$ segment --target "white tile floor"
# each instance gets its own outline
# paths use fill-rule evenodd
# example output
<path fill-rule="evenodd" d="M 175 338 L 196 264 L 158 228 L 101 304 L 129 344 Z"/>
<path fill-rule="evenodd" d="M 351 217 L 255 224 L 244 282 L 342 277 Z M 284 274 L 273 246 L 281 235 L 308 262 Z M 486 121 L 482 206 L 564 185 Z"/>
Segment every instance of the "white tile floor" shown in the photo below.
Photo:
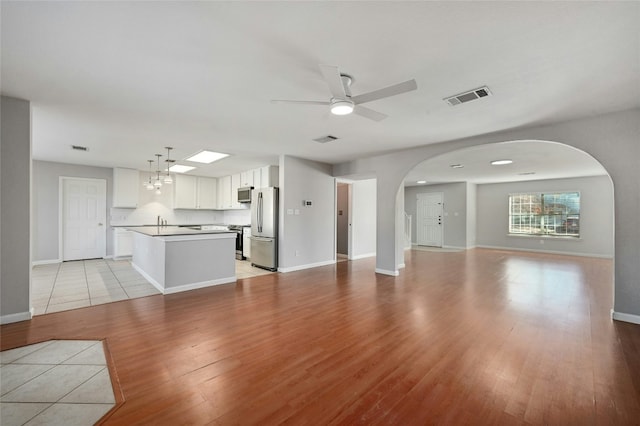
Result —
<path fill-rule="evenodd" d="M 92 425 L 110 410 L 116 403 L 107 365 L 102 341 L 54 340 L 0 352 L 0 422 L 3 426 L 26 425 Z"/>
<path fill-rule="evenodd" d="M 32 272 L 32 301 L 35 315 L 45 314 L 146 296 L 160 294 L 160 292 L 132 267 L 129 260 L 94 259 L 35 266 Z M 253 266 L 249 262 L 236 260 L 236 275 L 238 279 L 248 278 L 273 273 Z"/>

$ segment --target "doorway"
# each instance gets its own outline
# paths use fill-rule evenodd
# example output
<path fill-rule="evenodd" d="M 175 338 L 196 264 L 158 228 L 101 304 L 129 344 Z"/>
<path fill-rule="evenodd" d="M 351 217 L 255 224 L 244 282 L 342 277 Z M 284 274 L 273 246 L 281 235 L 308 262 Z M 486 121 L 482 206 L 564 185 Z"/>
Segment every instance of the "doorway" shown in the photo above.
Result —
<path fill-rule="evenodd" d="M 423 193 L 417 194 L 417 218 L 416 229 L 417 245 L 437 247 L 442 247 L 443 243 L 443 228 L 442 224 L 443 206 L 443 193 L 436 192 L 434 193 Z"/>
<path fill-rule="evenodd" d="M 60 242 L 63 261 L 102 258 L 106 257 L 106 180 L 102 179 L 74 178 L 63 178 L 61 180 Z"/>
<path fill-rule="evenodd" d="M 337 182 L 336 187 L 336 207 L 336 256 L 337 260 L 344 260 L 349 258 L 350 252 L 350 244 L 351 240 L 350 235 L 350 230 L 351 226 L 350 219 L 351 185 L 346 183 Z"/>

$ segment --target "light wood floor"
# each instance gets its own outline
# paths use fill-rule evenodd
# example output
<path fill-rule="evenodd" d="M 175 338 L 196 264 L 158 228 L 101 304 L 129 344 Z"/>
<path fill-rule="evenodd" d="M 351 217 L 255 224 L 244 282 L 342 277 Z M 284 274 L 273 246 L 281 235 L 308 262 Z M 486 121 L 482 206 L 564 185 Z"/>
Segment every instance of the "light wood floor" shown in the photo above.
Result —
<path fill-rule="evenodd" d="M 39 316 L 30 321 L 2 326 L 2 349 L 53 338 L 106 339 L 125 400 L 104 423 L 109 424 L 289 424 L 541 424 L 576 425 L 601 424 L 640 424 L 640 326 L 610 320 L 612 297 L 612 264 L 611 260 L 477 249 L 458 253 L 406 252 L 406 267 L 399 278 L 375 275 L 373 258 L 284 274 L 275 274 L 240 280 L 234 285 L 225 285 L 167 296 L 154 296 Z"/>

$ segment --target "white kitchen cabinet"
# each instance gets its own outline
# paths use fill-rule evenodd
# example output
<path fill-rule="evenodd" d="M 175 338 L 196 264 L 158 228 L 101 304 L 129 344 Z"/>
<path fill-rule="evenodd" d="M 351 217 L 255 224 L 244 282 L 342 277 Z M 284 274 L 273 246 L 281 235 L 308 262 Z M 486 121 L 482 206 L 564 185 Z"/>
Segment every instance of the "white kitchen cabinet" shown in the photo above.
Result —
<path fill-rule="evenodd" d="M 217 202 L 217 178 L 197 177 L 197 209 L 215 209 L 218 207 Z"/>
<path fill-rule="evenodd" d="M 113 168 L 113 207 L 118 208 L 137 208 L 140 187 L 141 183 L 138 171 L 133 169 L 119 168 Z"/>
<path fill-rule="evenodd" d="M 218 209 L 232 209 L 231 186 L 231 176 L 226 176 L 218 178 Z"/>
<path fill-rule="evenodd" d="M 217 178 L 200 177 L 188 175 L 176 175 L 174 181 L 174 209 L 207 209 L 211 210 L 217 208 Z"/>
<path fill-rule="evenodd" d="M 231 206 L 232 209 L 237 209 L 242 208 L 242 204 L 238 202 L 237 193 L 241 183 L 241 174 L 239 173 L 231 176 L 231 197 L 232 201 Z"/>
<path fill-rule="evenodd" d="M 241 178 L 240 187 L 253 187 L 255 186 L 254 181 L 254 170 L 250 170 L 241 173 Z"/>
<path fill-rule="evenodd" d="M 174 185 L 174 209 L 197 209 L 197 177 L 195 176 L 176 174 L 174 180 L 173 187 Z"/>
<path fill-rule="evenodd" d="M 260 177 L 259 181 L 259 185 L 255 185 L 256 188 L 273 187 L 277 187 L 279 183 L 279 166 L 264 166 L 256 170 Z M 254 181 L 257 180 L 254 173 Z"/>
<path fill-rule="evenodd" d="M 132 256 L 133 252 L 133 232 L 122 228 L 114 228 L 114 258 L 121 258 L 128 257 Z"/>

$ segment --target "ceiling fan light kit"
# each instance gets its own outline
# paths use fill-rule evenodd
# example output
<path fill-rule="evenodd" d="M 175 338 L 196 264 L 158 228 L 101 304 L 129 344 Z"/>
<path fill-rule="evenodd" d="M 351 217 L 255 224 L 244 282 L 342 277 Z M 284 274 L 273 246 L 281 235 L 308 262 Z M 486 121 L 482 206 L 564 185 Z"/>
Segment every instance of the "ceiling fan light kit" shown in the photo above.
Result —
<path fill-rule="evenodd" d="M 331 103 L 331 113 L 335 115 L 346 115 L 351 114 L 354 110 L 354 105 L 352 101 L 335 99 Z"/>

